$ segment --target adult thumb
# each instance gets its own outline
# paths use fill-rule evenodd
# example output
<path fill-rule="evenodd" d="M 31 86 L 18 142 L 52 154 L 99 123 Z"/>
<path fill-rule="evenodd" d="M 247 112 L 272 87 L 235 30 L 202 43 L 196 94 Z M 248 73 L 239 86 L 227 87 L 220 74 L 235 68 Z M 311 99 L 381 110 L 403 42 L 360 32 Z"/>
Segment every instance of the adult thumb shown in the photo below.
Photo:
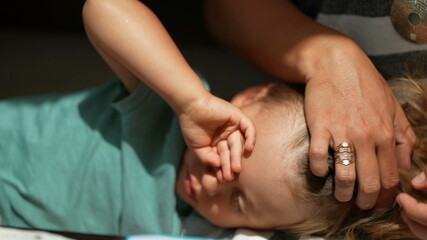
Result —
<path fill-rule="evenodd" d="M 423 190 L 427 189 L 427 182 L 426 175 L 427 169 L 425 169 L 425 170 L 412 179 L 412 187 L 418 190 Z"/>

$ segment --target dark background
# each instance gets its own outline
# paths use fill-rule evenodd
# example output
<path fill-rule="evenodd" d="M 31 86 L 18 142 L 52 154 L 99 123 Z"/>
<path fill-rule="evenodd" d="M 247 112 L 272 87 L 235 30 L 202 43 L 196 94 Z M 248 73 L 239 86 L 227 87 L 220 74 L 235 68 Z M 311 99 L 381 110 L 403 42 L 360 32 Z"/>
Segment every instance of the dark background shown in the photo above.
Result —
<path fill-rule="evenodd" d="M 45 0 L 31 1 L 27 0 L 15 1 L 2 1 L 0 8 L 0 99 L 16 96 L 36 94 L 50 92 L 66 92 L 78 90 L 107 82 L 113 78 L 114 74 L 95 51 L 86 37 L 83 27 L 81 11 L 85 0 Z M 143 2 L 154 11 L 177 44 L 192 67 L 201 72 L 211 85 L 213 94 L 229 100 L 237 91 L 249 86 L 273 80 L 222 47 L 214 41 L 206 29 L 203 17 L 203 6 L 201 0 L 150 0 Z"/>
<path fill-rule="evenodd" d="M 5 1 L 0 6 L 0 26 L 8 28 L 20 28 L 28 30 L 84 33 L 81 13 L 85 0 L 42 0 L 34 1 L 25 0 L 21 1 Z M 214 44 L 209 34 L 206 29 L 203 21 L 202 0 L 186 0 L 182 1 L 176 0 L 150 0 L 148 1 L 143 1 L 150 9 L 154 11 L 176 41 L 182 44 Z"/>

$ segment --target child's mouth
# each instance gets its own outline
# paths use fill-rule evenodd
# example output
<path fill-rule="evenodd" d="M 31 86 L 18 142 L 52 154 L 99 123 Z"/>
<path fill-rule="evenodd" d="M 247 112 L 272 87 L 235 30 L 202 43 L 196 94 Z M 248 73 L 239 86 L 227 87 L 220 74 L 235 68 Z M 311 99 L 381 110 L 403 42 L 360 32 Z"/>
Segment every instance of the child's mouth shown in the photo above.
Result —
<path fill-rule="evenodd" d="M 184 183 L 185 184 L 185 188 L 187 193 L 190 198 L 196 202 L 197 202 L 196 194 L 192 184 L 192 180 L 190 175 L 191 174 L 187 173 L 187 176 Z"/>

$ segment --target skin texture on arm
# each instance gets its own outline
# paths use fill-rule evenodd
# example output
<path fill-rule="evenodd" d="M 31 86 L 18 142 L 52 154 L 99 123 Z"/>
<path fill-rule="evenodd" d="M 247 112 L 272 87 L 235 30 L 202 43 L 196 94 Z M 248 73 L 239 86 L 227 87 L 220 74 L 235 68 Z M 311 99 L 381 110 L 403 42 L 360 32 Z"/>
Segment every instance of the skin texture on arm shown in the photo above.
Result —
<path fill-rule="evenodd" d="M 278 78 L 299 83 L 305 83 L 305 76 L 301 74 L 303 72 L 301 64 L 305 63 L 302 59 L 307 57 L 303 55 L 306 48 L 311 48 L 310 44 L 316 44 L 321 41 L 326 45 L 333 37 L 337 41 L 348 41 L 348 39 L 339 33 L 316 23 L 311 19 L 302 13 L 289 1 L 277 0 L 258 1 L 254 0 L 241 0 L 231 1 L 221 0 L 217 1 L 213 0 L 205 0 L 205 12 L 207 23 L 214 37 L 224 44 L 228 46 L 233 50 L 270 74 Z"/>
<path fill-rule="evenodd" d="M 83 15 L 86 29 L 92 41 L 96 42 L 98 47 L 105 51 L 111 58 L 120 63 L 125 68 L 134 75 L 135 83 L 131 86 L 133 89 L 138 82 L 138 79 L 144 82 L 163 97 L 175 110 L 179 112 L 183 110 L 182 108 L 190 103 L 207 95 L 207 91 L 200 80 L 189 66 L 168 34 L 156 16 L 144 5 L 132 0 L 118 1 L 114 0 L 100 1 L 93 1 L 87 1 L 83 10 Z M 178 86 L 186 85 L 186 89 Z"/>
<path fill-rule="evenodd" d="M 235 132 L 241 133 L 246 141 L 243 150 L 252 151 L 255 140 L 255 129 L 252 123 L 240 110 L 229 103 L 214 96 L 207 91 L 203 83 L 186 61 L 156 15 L 141 2 L 134 0 L 87 0 L 83 9 L 83 18 L 87 34 L 94 46 L 112 68 L 120 77 L 126 88 L 131 92 L 142 81 L 160 95 L 174 110 L 178 115 L 185 140 L 188 146 L 193 149 L 198 156 L 204 163 L 213 165 L 218 167 L 223 165 L 216 147 L 219 142 L 226 142 L 230 153 L 227 165 L 229 169 L 224 172 L 224 179 L 232 179 L 231 171 L 240 171 L 240 154 L 235 153 L 242 150 L 242 141 L 238 138 L 228 138 Z"/>
<path fill-rule="evenodd" d="M 398 183 L 398 166 L 409 168 L 410 156 L 415 143 L 415 136 L 402 110 L 386 82 L 357 44 L 347 37 L 308 18 L 289 1 L 281 0 L 268 0 L 264 1 L 250 0 L 205 0 L 206 19 L 212 32 L 217 39 L 254 64 L 268 73 L 285 81 L 306 83 L 305 113 L 311 137 L 310 144 L 310 165 L 314 175 L 323 176 L 328 172 L 327 157 L 329 147 L 333 147 L 345 141 L 352 143 L 356 152 L 356 163 L 345 166 L 337 163 L 335 173 L 335 197 L 340 201 L 347 201 L 352 198 L 355 181 L 359 182 L 356 203 L 361 209 L 369 209 L 375 206 L 379 208 L 387 207 L 393 201 L 396 187 Z"/>

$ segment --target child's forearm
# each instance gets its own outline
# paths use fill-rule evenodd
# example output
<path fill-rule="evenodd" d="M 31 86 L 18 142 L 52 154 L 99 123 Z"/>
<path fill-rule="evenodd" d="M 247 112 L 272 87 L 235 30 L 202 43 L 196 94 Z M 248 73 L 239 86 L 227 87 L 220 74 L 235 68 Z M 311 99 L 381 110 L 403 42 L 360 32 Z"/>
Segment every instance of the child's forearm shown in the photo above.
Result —
<path fill-rule="evenodd" d="M 139 80 L 144 82 L 166 100 L 175 111 L 182 112 L 190 104 L 203 99 L 210 95 L 197 75 L 188 64 L 159 20 L 148 8 L 138 1 L 134 0 L 87 0 L 84 7 L 83 14 L 84 23 L 89 36 L 96 46 L 98 50 L 102 51 L 111 58 L 113 62 L 120 64 L 115 70 L 122 68 L 126 73 L 121 75 L 134 75 Z"/>

